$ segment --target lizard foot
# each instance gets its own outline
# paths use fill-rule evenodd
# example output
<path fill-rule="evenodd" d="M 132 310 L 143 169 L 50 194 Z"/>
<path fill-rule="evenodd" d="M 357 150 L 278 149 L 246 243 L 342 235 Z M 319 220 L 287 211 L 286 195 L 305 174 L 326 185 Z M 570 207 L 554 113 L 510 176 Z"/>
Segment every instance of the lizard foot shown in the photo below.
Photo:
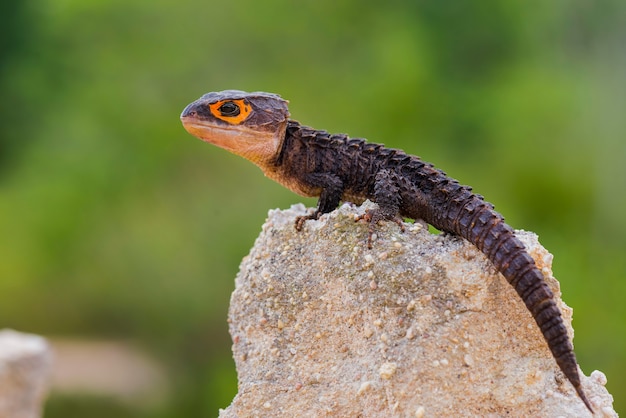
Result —
<path fill-rule="evenodd" d="M 401 232 L 405 232 L 405 228 L 404 226 L 403 219 L 397 215 L 389 215 L 384 213 L 379 210 L 367 210 L 364 214 L 359 216 L 355 218 L 355 222 L 363 220 L 369 223 L 368 234 L 368 248 L 371 249 L 373 236 L 375 232 L 376 227 L 379 221 L 385 220 L 389 220 L 395 222 L 400 228 Z"/>
<path fill-rule="evenodd" d="M 298 232 L 302 231 L 304 224 L 307 220 L 315 220 L 319 219 L 320 213 L 316 209 L 316 211 L 308 215 L 301 216 L 297 216 L 295 220 L 295 228 Z"/>

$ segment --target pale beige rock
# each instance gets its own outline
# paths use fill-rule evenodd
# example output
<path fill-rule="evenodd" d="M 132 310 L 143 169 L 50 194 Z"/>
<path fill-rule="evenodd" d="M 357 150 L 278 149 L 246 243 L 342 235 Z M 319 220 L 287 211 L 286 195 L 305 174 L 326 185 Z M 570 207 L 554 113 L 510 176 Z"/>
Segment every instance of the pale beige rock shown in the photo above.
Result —
<path fill-rule="evenodd" d="M 51 367 L 51 351 L 46 341 L 41 337 L 34 335 L 21 333 L 11 330 L 0 330 L 0 418 L 36 418 L 41 416 L 43 401 L 46 394 Z"/>
<path fill-rule="evenodd" d="M 231 301 L 229 320 L 240 390 L 230 406 L 220 412 L 220 417 L 454 417 L 471 416 L 546 417 L 551 416 L 582 417 L 591 416 L 557 366 L 536 324 L 513 289 L 474 246 L 454 236 L 430 234 L 421 224 L 407 225 L 403 234 L 394 222 L 381 223 L 372 250 L 367 248 L 367 225 L 353 221 L 370 203 L 358 208 L 346 205 L 316 221 L 308 221 L 300 234 L 294 230 L 294 217 L 305 212 L 301 204 L 284 211 L 272 210 L 250 254 L 243 260 Z M 612 398 L 605 388 L 606 377 L 598 371 L 583 379 L 583 385 L 599 416 L 613 417 Z M 560 297 L 559 285 L 551 273 L 552 256 L 538 244 L 535 234 L 519 231 L 519 235 L 544 272 L 552 289 Z M 571 323 L 572 310 L 559 301 L 567 326 Z"/>

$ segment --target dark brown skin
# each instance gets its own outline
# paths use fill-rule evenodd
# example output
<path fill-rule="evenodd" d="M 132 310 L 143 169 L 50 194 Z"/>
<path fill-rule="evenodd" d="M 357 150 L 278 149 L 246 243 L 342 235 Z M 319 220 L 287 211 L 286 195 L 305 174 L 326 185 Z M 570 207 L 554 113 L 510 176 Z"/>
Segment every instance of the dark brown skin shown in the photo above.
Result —
<path fill-rule="evenodd" d="M 342 135 L 305 127 L 290 119 L 286 101 L 275 95 L 261 92 L 249 93 L 233 90 L 221 92 L 209 93 L 187 106 L 181 115 L 182 124 L 191 134 L 246 158 L 260 167 L 267 176 L 295 192 L 307 197 L 319 197 L 317 208 L 311 215 L 297 218 L 296 229 L 302 229 L 307 219 L 314 219 L 335 209 L 341 201 L 360 203 L 367 199 L 377 203 L 379 207 L 368 212 L 364 218 L 370 222 L 369 246 L 374 228 L 379 221 L 388 220 L 397 221 L 402 217 L 425 221 L 442 231 L 463 237 L 481 250 L 518 293 L 538 325 L 558 365 L 592 414 L 593 409 L 581 386 L 575 354 L 553 294 L 545 282 L 541 272 L 512 229 L 490 203 L 430 164 L 399 150 Z"/>

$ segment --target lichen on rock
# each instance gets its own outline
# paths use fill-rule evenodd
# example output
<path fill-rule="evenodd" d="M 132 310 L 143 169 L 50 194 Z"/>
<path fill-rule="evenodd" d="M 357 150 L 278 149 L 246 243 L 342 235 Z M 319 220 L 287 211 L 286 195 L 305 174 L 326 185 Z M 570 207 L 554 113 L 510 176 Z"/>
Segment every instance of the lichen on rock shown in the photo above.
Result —
<path fill-rule="evenodd" d="M 229 407 L 219 412 L 221 417 L 356 417 L 479 416 L 591 416 L 558 368 L 537 326 L 517 294 L 480 251 L 463 239 L 447 234 L 432 234 L 421 223 L 407 224 L 403 233 L 393 221 L 379 225 L 372 249 L 367 248 L 367 225 L 354 220 L 373 204 L 367 202 L 359 208 L 347 204 L 315 221 L 307 221 L 302 232 L 294 230 L 295 217 L 306 213 L 301 204 L 284 211 L 272 210 L 249 255 L 243 260 L 231 300 L 229 319 L 240 390 Z M 539 244 L 534 234 L 517 230 L 518 235 L 536 261 L 556 296 L 570 335 L 572 310 L 560 301 L 560 288 L 551 271 L 552 256 Z M 609 417 L 618 415 L 612 409 L 612 396 L 605 390 L 606 377 L 598 371 L 583 379 L 583 387 L 600 415 Z"/>

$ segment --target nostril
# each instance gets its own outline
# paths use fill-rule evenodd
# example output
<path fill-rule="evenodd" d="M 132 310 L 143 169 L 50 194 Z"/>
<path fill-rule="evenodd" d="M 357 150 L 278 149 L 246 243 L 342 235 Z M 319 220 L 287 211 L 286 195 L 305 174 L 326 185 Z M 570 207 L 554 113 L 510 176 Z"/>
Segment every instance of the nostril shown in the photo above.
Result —
<path fill-rule="evenodd" d="M 197 110 L 194 109 L 195 106 L 190 105 L 186 107 L 181 114 L 181 118 L 184 117 L 196 117 L 198 114 Z"/>

